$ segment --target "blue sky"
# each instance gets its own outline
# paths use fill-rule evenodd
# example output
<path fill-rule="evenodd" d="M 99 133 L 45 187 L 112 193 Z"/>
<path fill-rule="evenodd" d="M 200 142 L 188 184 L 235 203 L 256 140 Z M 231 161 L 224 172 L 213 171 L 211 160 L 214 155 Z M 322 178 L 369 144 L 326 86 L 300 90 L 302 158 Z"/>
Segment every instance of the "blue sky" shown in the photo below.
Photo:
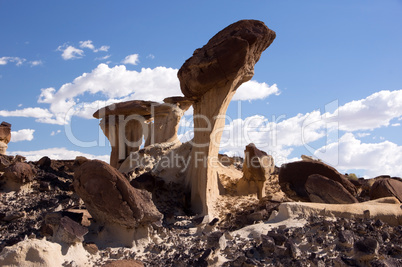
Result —
<path fill-rule="evenodd" d="M 107 160 L 110 148 L 98 126 L 99 122 L 91 117 L 93 111 L 105 104 L 126 100 L 141 99 L 161 101 L 164 97 L 181 94 L 176 75 L 177 71 L 194 50 L 202 46 L 216 33 L 228 25 L 241 19 L 259 19 L 277 33 L 277 38 L 263 54 L 255 67 L 255 75 L 252 81 L 239 88 L 228 110 L 227 126 L 222 138 L 221 152 L 242 156 L 245 145 L 251 142 L 274 156 L 277 164 L 298 159 L 303 154 L 319 157 L 343 172 L 354 172 L 361 176 L 372 177 L 382 174 L 402 176 L 402 130 L 402 1 L 345 1 L 144 1 L 18 1 L 0 0 L 0 21 L 2 38 L 0 38 L 0 89 L 1 93 L 0 120 L 12 123 L 13 139 L 9 144 L 8 153 L 26 155 L 31 161 L 47 155 L 53 158 L 74 158 L 77 154 Z M 185 140 L 191 119 L 191 110 L 184 117 L 179 134 Z"/>

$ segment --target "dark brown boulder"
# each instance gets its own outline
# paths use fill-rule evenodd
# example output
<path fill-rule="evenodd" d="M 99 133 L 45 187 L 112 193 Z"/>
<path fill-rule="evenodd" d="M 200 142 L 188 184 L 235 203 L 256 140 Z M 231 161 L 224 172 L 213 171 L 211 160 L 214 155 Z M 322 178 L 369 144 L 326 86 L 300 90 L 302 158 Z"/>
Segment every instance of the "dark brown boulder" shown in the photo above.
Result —
<path fill-rule="evenodd" d="M 301 198 L 308 200 L 309 195 L 305 188 L 306 181 L 310 175 L 315 174 L 319 174 L 329 179 L 340 183 L 351 195 L 355 196 L 357 192 L 356 193 L 356 188 L 345 176 L 341 174 L 334 168 L 322 162 L 318 161 L 298 161 L 285 164 L 281 166 L 279 174 L 279 182 L 284 192 L 288 186 Z"/>
<path fill-rule="evenodd" d="M 401 203 L 402 201 L 402 180 L 399 178 L 380 178 L 373 184 L 370 190 L 370 198 L 372 199 L 376 199 L 384 197 L 396 197 Z"/>
<path fill-rule="evenodd" d="M 318 174 L 309 175 L 305 185 L 305 188 L 309 196 L 311 202 L 321 203 L 336 204 L 345 204 L 358 203 L 358 200 L 352 195 L 338 182 L 331 180 L 324 176 Z"/>
<path fill-rule="evenodd" d="M 88 210 L 94 219 L 101 223 L 105 223 L 115 224 L 129 228 L 134 228 L 138 226 L 153 223 L 158 223 L 162 220 L 162 215 L 157 209 L 152 201 L 150 192 L 133 188 L 124 176 L 114 168 L 102 161 L 96 160 L 90 160 L 79 166 L 75 172 L 73 185 L 76 192 L 84 201 Z"/>
<path fill-rule="evenodd" d="M 21 162 L 15 162 L 6 168 L 3 175 L 3 181 L 6 183 L 5 188 L 8 190 L 17 190 L 20 188 L 19 187 L 32 181 L 36 174 L 34 170 L 29 164 Z"/>

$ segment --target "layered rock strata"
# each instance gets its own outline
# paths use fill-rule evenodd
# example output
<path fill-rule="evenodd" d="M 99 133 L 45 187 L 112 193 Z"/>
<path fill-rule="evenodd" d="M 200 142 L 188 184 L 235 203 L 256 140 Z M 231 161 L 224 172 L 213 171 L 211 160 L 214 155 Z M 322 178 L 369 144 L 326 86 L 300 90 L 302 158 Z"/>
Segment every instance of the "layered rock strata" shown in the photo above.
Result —
<path fill-rule="evenodd" d="M 214 203 L 218 194 L 218 182 L 216 168 L 220 141 L 225 122 L 225 114 L 228 106 L 238 87 L 243 83 L 251 79 L 254 74 L 254 65 L 259 59 L 262 53 L 275 39 L 275 32 L 267 28 L 263 22 L 252 20 L 243 20 L 230 25 L 212 37 L 206 45 L 194 51 L 193 56 L 186 61 L 178 72 L 178 76 L 183 94 L 194 101 L 194 130 L 193 147 L 191 155 L 191 165 L 187 174 L 186 184 L 191 190 L 191 201 L 193 210 L 202 214 L 214 214 Z"/>

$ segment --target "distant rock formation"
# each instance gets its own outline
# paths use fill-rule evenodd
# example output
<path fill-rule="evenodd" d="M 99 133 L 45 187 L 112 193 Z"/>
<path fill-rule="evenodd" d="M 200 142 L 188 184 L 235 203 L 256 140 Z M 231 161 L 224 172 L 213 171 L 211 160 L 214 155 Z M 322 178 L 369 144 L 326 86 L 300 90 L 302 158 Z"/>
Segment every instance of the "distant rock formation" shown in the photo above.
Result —
<path fill-rule="evenodd" d="M 8 145 L 6 145 L 10 142 L 11 138 L 11 124 L 8 123 L 3 121 L 0 125 L 0 154 L 5 156 Z"/>
<path fill-rule="evenodd" d="M 108 164 L 98 160 L 92 160 L 84 163 L 75 170 L 73 186 L 76 192 L 85 203 L 88 210 L 94 219 L 101 224 L 112 224 L 124 227 L 130 229 L 153 223 L 158 223 L 162 220 L 162 215 L 156 208 L 151 199 L 151 195 L 148 191 L 136 189 L 132 187 L 125 177 L 119 172 Z"/>
<path fill-rule="evenodd" d="M 257 194 L 257 199 L 261 199 L 266 196 L 265 189 L 266 181 L 269 180 L 270 176 L 274 171 L 275 167 L 273 158 L 265 152 L 258 149 L 253 143 L 247 145 L 245 151 L 245 156 L 243 166 L 243 177 L 239 181 L 237 185 L 237 190 L 240 195 Z"/>
<path fill-rule="evenodd" d="M 254 74 L 254 66 L 259 59 L 262 53 L 275 39 L 275 32 L 267 28 L 263 22 L 252 20 L 243 20 L 230 25 L 211 38 L 208 43 L 201 48 L 194 51 L 193 56 L 186 61 L 180 69 L 178 73 L 181 89 L 184 95 L 194 101 L 194 130 L 193 147 L 191 155 L 191 164 L 187 174 L 187 184 L 191 191 L 191 202 L 193 210 L 201 214 L 209 214 L 214 215 L 214 206 L 216 199 L 219 194 L 217 173 L 215 164 L 218 160 L 219 145 L 225 121 L 225 114 L 228 106 L 238 87 L 243 83 L 251 79 Z"/>

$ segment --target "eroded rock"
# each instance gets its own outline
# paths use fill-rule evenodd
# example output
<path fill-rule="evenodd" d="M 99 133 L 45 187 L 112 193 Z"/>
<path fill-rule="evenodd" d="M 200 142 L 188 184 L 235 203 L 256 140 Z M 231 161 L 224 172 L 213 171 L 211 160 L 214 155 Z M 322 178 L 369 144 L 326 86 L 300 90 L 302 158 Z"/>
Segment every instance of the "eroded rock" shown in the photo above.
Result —
<path fill-rule="evenodd" d="M 305 187 L 311 202 L 321 203 L 338 204 L 343 204 L 358 203 L 358 200 L 352 195 L 338 182 L 329 179 L 322 175 L 317 174 L 313 174 L 308 177 L 306 182 Z"/>
<path fill-rule="evenodd" d="M 270 176 L 274 171 L 275 167 L 273 158 L 265 152 L 260 150 L 256 148 L 254 144 L 250 144 L 246 146 L 245 153 L 245 158 L 243 164 L 243 177 L 239 181 L 237 185 L 237 190 L 240 195 L 257 194 L 257 198 L 262 199 L 266 194 L 265 186 L 267 180 L 269 180 Z"/>
<path fill-rule="evenodd" d="M 8 123 L 3 121 L 0 125 L 0 154 L 5 155 L 8 147 L 8 145 L 6 145 L 10 142 L 11 138 L 11 124 Z"/>
<path fill-rule="evenodd" d="M 218 157 L 219 146 L 223 128 L 225 123 L 225 114 L 228 106 L 238 87 L 243 83 L 251 79 L 254 74 L 254 66 L 260 57 L 262 52 L 272 43 L 275 37 L 275 32 L 267 28 L 263 22 L 252 20 L 243 20 L 230 25 L 218 33 L 203 47 L 194 51 L 193 56 L 187 60 L 179 70 L 178 75 L 182 92 L 185 96 L 194 100 L 194 128 L 193 149 L 191 155 L 191 166 L 187 174 L 188 179 L 186 183 L 191 190 L 191 201 L 193 210 L 203 214 L 214 213 L 214 204 L 218 194 L 218 178 L 215 170 Z"/>
<path fill-rule="evenodd" d="M 3 175 L 2 179 L 4 183 L 3 188 L 7 191 L 12 191 L 19 190 L 22 186 L 31 182 L 33 182 L 32 181 L 36 174 L 34 169 L 27 163 L 19 162 L 15 162 L 6 168 Z"/>
<path fill-rule="evenodd" d="M 298 161 L 285 164 L 281 166 L 279 174 L 279 182 L 284 192 L 288 193 L 287 190 L 288 187 L 296 193 L 298 197 L 305 201 L 309 200 L 309 195 L 306 189 L 305 185 L 307 180 L 310 175 L 314 174 L 318 174 L 324 176 L 329 179 L 337 182 L 341 184 L 351 195 L 355 196 L 357 192 L 355 186 L 345 177 L 341 174 L 334 168 L 322 162 L 317 161 Z"/>
<path fill-rule="evenodd" d="M 140 190 L 133 188 L 124 176 L 114 168 L 104 162 L 97 160 L 92 160 L 86 162 L 79 167 L 75 172 L 73 185 L 76 192 L 84 201 L 90 213 L 96 221 L 105 224 L 114 224 L 128 228 L 134 228 L 143 225 L 160 222 L 162 215 L 156 208 L 152 201 L 150 193 L 144 190 Z"/>
<path fill-rule="evenodd" d="M 370 194 L 370 199 L 376 199 L 386 197 L 395 197 L 400 201 L 402 202 L 402 180 L 399 178 L 381 178 L 377 180 L 376 180 L 370 189 L 369 195 Z"/>

